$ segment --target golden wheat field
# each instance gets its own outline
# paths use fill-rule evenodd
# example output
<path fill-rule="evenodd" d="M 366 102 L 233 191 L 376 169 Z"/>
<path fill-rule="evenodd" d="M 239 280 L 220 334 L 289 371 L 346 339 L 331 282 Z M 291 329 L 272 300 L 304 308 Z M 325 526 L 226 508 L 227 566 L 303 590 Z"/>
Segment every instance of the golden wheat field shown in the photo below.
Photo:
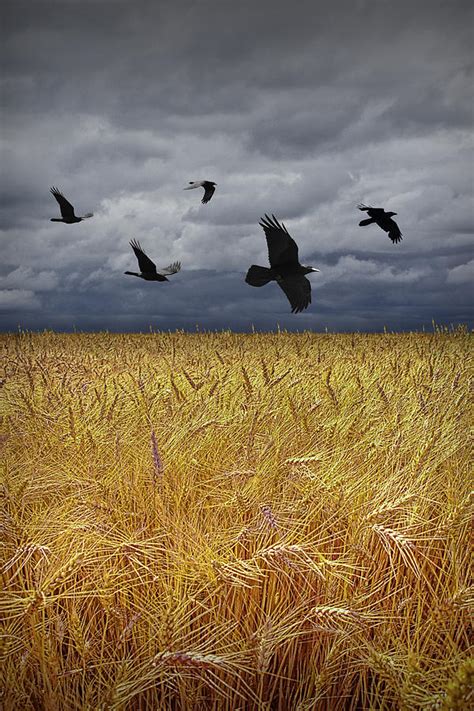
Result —
<path fill-rule="evenodd" d="M 209 333 L 91 334 L 22 333 L 3 336 L 2 417 L 2 684 L 2 709 L 59 711 L 80 710 L 273 711 L 404 710 L 467 709 L 473 702 L 474 667 L 469 645 L 473 590 L 469 567 L 471 508 L 468 435 L 469 333 L 461 328 L 420 334 Z"/>

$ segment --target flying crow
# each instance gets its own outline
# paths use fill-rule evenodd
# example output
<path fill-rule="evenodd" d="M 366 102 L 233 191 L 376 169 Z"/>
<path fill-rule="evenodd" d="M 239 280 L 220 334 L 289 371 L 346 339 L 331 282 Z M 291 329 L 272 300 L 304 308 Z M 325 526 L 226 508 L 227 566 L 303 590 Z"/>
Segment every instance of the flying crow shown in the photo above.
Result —
<path fill-rule="evenodd" d="M 138 241 L 133 239 L 129 242 L 137 258 L 140 271 L 140 273 L 137 273 L 126 271 L 125 274 L 135 276 L 150 281 L 168 281 L 167 276 L 178 272 L 181 268 L 181 262 L 175 262 L 164 268 L 157 270 L 156 266 L 144 252 L 141 247 Z"/>
<path fill-rule="evenodd" d="M 203 187 L 205 192 L 201 202 L 205 204 L 209 202 L 215 191 L 216 183 L 211 181 L 204 180 L 202 181 L 190 182 L 188 187 L 184 188 L 184 190 L 188 190 L 200 187 Z"/>
<path fill-rule="evenodd" d="M 259 287 L 265 285 L 270 281 L 275 280 L 286 295 L 292 308 L 292 313 L 297 313 L 306 309 L 311 302 L 311 285 L 305 275 L 314 272 L 319 272 L 319 269 L 299 264 L 298 248 L 295 242 L 291 237 L 282 222 L 281 226 L 273 214 L 271 218 L 266 214 L 259 224 L 264 230 L 267 242 L 270 268 L 253 265 L 248 270 L 245 281 L 252 286 Z"/>
<path fill-rule="evenodd" d="M 399 243 L 402 239 L 402 234 L 396 222 L 392 218 L 392 216 L 398 214 L 394 212 L 386 212 L 381 208 L 375 208 L 361 204 L 357 207 L 362 211 L 366 211 L 370 218 L 360 221 L 359 226 L 365 226 L 373 223 L 377 224 L 380 228 L 386 232 L 393 243 Z"/>
<path fill-rule="evenodd" d="M 62 222 L 68 224 L 72 224 L 80 222 L 85 219 L 93 217 L 93 213 L 87 213 L 82 216 L 76 216 L 74 212 L 74 208 L 71 204 L 56 187 L 51 187 L 50 191 L 59 204 L 62 218 L 51 218 L 51 221 Z"/>

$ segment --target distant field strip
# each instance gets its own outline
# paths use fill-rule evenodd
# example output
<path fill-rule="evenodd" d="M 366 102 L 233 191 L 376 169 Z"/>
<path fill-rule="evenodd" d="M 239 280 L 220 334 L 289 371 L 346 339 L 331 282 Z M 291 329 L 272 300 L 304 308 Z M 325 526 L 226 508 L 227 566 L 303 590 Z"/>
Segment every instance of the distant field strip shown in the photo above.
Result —
<path fill-rule="evenodd" d="M 0 337 L 2 351 L 0 452 L 3 461 L 0 563 L 3 582 L 0 600 L 2 709 L 29 711 L 343 711 L 461 711 L 474 706 L 474 665 L 471 648 L 474 589 L 469 565 L 473 499 L 469 443 L 471 336 L 463 328 L 425 333 L 371 335 L 198 333 L 96 334 L 19 333 Z"/>

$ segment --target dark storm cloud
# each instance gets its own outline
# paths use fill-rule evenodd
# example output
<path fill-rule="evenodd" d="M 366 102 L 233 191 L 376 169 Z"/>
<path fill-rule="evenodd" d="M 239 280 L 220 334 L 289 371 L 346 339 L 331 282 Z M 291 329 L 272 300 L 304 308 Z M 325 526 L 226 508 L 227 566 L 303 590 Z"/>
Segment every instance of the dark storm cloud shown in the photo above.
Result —
<path fill-rule="evenodd" d="M 472 272 L 472 101 L 471 7 L 468 2 L 435 0 L 413 3 L 364 0 L 326 4 L 312 2 L 178 0 L 174 3 L 128 2 L 120 0 L 7 0 L 2 58 L 5 127 L 2 264 L 0 275 L 0 307 L 2 328 L 28 327 L 137 329 L 186 327 L 233 328 L 267 327 L 348 329 L 413 328 L 431 324 L 432 317 L 444 322 L 469 321 L 469 278 Z M 311 310 L 295 317 L 288 313 L 286 298 L 274 284 L 257 291 L 242 281 L 250 263 L 266 264 L 266 244 L 257 220 L 267 211 L 283 219 L 300 246 L 301 260 L 319 267 L 322 274 L 311 277 L 314 298 Z M 127 241 L 136 236 L 158 265 L 181 259 L 184 269 L 169 285 L 143 284 L 122 274 L 137 265 Z M 358 228 L 360 201 L 394 210 L 405 238 L 396 248 L 377 227 Z M 48 222 L 59 210 L 47 189 L 56 183 L 81 213 L 94 211 L 94 219 L 71 227 Z M 215 179 L 218 190 L 209 206 L 200 205 L 201 191 L 182 192 L 188 180 Z"/>

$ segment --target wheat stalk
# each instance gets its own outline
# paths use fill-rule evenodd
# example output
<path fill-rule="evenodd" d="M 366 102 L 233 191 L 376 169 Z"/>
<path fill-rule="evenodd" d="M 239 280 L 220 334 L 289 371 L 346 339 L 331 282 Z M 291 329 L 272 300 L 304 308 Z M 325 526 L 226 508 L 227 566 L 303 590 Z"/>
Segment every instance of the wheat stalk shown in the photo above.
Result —
<path fill-rule="evenodd" d="M 411 569 L 416 576 L 420 577 L 420 568 L 415 555 L 417 549 L 413 542 L 398 531 L 381 525 L 376 524 L 371 527 L 379 538 L 390 556 L 394 552 L 398 552 L 406 566 Z"/>
<path fill-rule="evenodd" d="M 120 635 L 120 642 L 123 643 L 130 637 L 132 629 L 136 623 L 142 616 L 143 612 L 138 612 L 130 618 L 124 628 Z"/>
<path fill-rule="evenodd" d="M 273 624 L 272 624 L 271 620 L 267 620 L 258 632 L 253 636 L 257 643 L 256 648 L 256 670 L 258 674 L 261 674 L 267 672 L 273 653 L 273 645 L 271 642 Z"/>
<path fill-rule="evenodd" d="M 247 372 L 244 366 L 241 367 L 244 383 L 244 388 L 247 395 L 249 397 L 252 395 L 253 391 L 253 387 Z"/>
<path fill-rule="evenodd" d="M 241 561 L 237 560 L 232 563 L 220 563 L 216 561 L 212 561 L 212 566 L 217 579 L 221 582 L 234 586 L 246 588 L 251 588 L 259 584 L 261 575 L 257 567 L 253 566 L 251 561 Z"/>
<path fill-rule="evenodd" d="M 160 456 L 157 443 L 156 436 L 154 430 L 152 430 L 151 435 L 151 444 L 153 463 L 153 475 L 152 479 L 155 486 L 161 481 L 163 476 L 164 470 L 163 462 Z"/>
<path fill-rule="evenodd" d="M 308 614 L 307 618 L 312 624 L 316 628 L 326 631 L 340 632 L 342 627 L 344 631 L 348 625 L 360 627 L 366 625 L 366 621 L 361 613 L 348 608 L 328 605 L 312 607 Z"/>
<path fill-rule="evenodd" d="M 66 564 L 62 566 L 50 580 L 46 582 L 41 591 L 46 594 L 58 587 L 63 583 L 85 563 L 85 555 L 83 552 L 79 552 L 72 557 Z"/>
<path fill-rule="evenodd" d="M 202 388 L 204 384 L 203 382 L 199 383 L 196 383 L 192 378 L 190 374 L 185 370 L 183 370 L 183 374 L 188 382 L 195 391 L 198 391 Z"/>
<path fill-rule="evenodd" d="M 266 505 L 262 505 L 260 510 L 269 528 L 274 529 L 278 528 L 277 522 L 275 517 L 272 511 L 270 506 Z"/>
<path fill-rule="evenodd" d="M 301 572 L 307 571 L 311 571 L 317 575 L 322 581 L 326 579 L 324 570 L 321 565 L 316 564 L 301 546 L 296 544 L 291 545 L 277 544 L 277 545 L 258 551 L 251 560 L 257 562 L 261 560 L 274 567 L 278 568 L 283 565 Z"/>
<path fill-rule="evenodd" d="M 286 372 L 279 376 L 273 379 L 270 383 L 270 387 L 272 388 L 274 387 L 283 381 L 292 371 L 292 369 L 288 369 Z"/>
<path fill-rule="evenodd" d="M 39 589 L 30 601 L 26 608 L 24 612 L 25 617 L 29 616 L 35 613 L 41 606 L 45 604 L 46 598 L 45 593 Z"/>
<path fill-rule="evenodd" d="M 219 381 L 217 380 L 216 380 L 209 390 L 208 395 L 210 397 L 211 397 L 215 394 L 214 393 L 219 385 Z"/>
<path fill-rule="evenodd" d="M 222 658 L 213 654 L 202 654 L 197 652 L 187 651 L 178 651 L 174 652 L 168 651 L 163 651 L 155 655 L 151 663 L 155 667 L 163 666 L 182 667 L 190 668 L 200 670 L 225 669 L 227 665 L 226 661 Z"/>
<path fill-rule="evenodd" d="M 306 455 L 299 457 L 293 457 L 285 459 L 285 464 L 292 464 L 305 463 L 315 461 L 322 461 L 322 455 L 318 454 L 312 454 L 310 455 Z"/>
<path fill-rule="evenodd" d="M 265 360 L 262 357 L 261 362 L 262 372 L 265 385 L 269 386 L 271 378 L 270 377 Z"/>
<path fill-rule="evenodd" d="M 416 498 L 416 495 L 412 493 L 406 494 L 395 499 L 393 501 L 382 504 L 377 508 L 373 510 L 366 515 L 365 520 L 368 521 L 379 518 L 400 508 L 404 504 L 406 504 L 412 501 Z"/>

